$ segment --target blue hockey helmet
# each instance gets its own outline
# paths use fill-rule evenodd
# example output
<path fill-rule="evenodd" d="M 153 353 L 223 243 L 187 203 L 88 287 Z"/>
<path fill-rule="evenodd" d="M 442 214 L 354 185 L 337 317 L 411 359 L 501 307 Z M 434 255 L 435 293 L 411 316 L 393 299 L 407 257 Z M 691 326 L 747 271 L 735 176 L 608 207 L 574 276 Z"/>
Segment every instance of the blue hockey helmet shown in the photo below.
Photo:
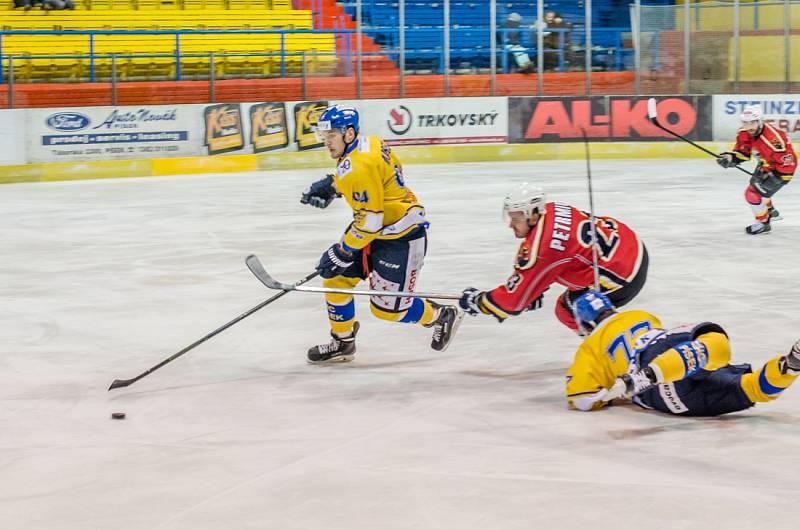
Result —
<path fill-rule="evenodd" d="M 575 300 L 573 307 L 574 316 L 580 330 L 589 333 L 599 324 L 598 318 L 603 312 L 615 310 L 614 306 L 606 295 L 598 291 L 590 290 L 585 293 Z"/>
<path fill-rule="evenodd" d="M 328 107 L 320 116 L 316 128 L 317 133 L 322 133 L 332 130 L 339 130 L 344 135 L 348 127 L 352 127 L 357 135 L 359 131 L 359 115 L 357 110 L 350 105 L 338 104 Z"/>

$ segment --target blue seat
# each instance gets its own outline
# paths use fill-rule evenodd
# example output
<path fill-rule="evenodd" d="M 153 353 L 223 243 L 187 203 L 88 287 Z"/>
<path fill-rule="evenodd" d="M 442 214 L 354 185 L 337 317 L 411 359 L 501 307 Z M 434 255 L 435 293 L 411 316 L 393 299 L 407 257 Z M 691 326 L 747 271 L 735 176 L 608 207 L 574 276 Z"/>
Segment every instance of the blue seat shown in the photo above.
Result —
<path fill-rule="evenodd" d="M 492 36 L 489 29 L 489 3 L 485 0 L 451 1 L 450 6 L 450 37 L 451 65 L 456 67 L 464 63 L 477 67 L 488 66 Z M 444 4 L 442 0 L 425 2 L 410 0 L 405 3 L 405 21 L 407 29 L 405 36 L 405 49 L 406 63 L 409 68 L 440 69 L 443 39 Z M 612 61 L 614 69 L 625 67 L 628 63 L 621 45 L 620 32 L 629 31 L 627 0 L 596 0 L 592 4 L 592 14 L 595 30 L 613 25 L 612 31 L 593 31 L 593 55 L 601 55 L 607 51 L 614 56 Z M 396 59 L 398 45 L 399 5 L 396 0 L 362 0 L 362 16 L 364 31 Z M 580 48 L 586 38 L 583 23 L 586 8 L 573 0 L 548 0 L 544 10 L 557 12 L 575 25 L 571 38 L 572 44 Z M 522 14 L 524 26 L 532 24 L 536 17 L 538 2 L 509 0 L 497 2 L 497 26 L 504 21 L 509 13 L 516 12 Z M 520 32 L 522 46 L 526 48 L 531 56 L 535 56 L 535 33 L 525 26 Z M 355 3 L 345 5 L 345 11 L 355 18 Z M 652 2 L 669 4 L 671 0 L 651 0 Z M 498 57 L 503 57 L 504 51 L 498 50 Z"/>

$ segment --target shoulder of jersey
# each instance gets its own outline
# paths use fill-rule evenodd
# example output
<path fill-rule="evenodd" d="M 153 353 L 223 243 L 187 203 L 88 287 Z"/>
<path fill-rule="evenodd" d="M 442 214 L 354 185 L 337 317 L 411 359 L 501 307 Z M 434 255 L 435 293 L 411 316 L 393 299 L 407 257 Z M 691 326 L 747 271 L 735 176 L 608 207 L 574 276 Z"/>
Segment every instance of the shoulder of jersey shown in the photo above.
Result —
<path fill-rule="evenodd" d="M 767 123 L 764 123 L 764 130 L 762 134 L 766 136 L 767 141 L 771 144 L 776 151 L 781 151 L 785 150 L 788 140 L 788 136 L 782 131 Z"/>
<path fill-rule="evenodd" d="M 602 330 L 606 329 L 615 324 L 626 325 L 645 320 L 651 321 L 655 327 L 660 327 L 660 321 L 655 315 L 643 310 L 633 309 L 631 310 L 623 310 L 606 319 L 596 328 L 590 334 L 590 336 L 598 336 L 602 334 Z M 612 330 L 616 331 L 620 328 L 615 328 Z"/>
<path fill-rule="evenodd" d="M 354 168 L 361 167 L 370 163 L 370 159 L 369 155 L 373 152 L 377 150 L 373 144 L 376 137 L 370 136 L 367 136 L 358 138 L 356 147 L 344 158 L 337 164 L 337 173 L 339 178 L 343 178 L 354 170 Z"/>
<path fill-rule="evenodd" d="M 525 238 L 519 246 L 515 262 L 515 268 L 522 270 L 528 269 L 534 265 L 540 251 L 546 222 L 553 217 L 553 203 L 546 203 L 545 208 L 545 213 L 537 224 Z"/>

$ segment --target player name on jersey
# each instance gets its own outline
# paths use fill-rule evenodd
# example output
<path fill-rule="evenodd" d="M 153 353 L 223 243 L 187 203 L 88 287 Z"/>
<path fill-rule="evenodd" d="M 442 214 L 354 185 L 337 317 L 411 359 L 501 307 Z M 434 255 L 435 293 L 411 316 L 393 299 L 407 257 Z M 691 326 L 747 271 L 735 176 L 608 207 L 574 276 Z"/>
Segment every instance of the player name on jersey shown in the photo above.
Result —
<path fill-rule="evenodd" d="M 569 240 L 572 229 L 572 206 L 556 203 L 554 208 L 555 216 L 552 232 L 552 238 L 549 247 L 554 250 L 563 251 L 567 250 L 564 244 Z"/>

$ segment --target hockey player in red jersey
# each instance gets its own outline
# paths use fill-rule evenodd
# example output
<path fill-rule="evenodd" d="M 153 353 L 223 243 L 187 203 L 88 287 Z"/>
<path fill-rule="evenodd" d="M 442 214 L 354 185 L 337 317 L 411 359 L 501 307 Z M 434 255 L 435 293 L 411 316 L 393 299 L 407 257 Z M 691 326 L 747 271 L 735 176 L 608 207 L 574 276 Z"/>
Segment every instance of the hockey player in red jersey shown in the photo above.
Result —
<path fill-rule="evenodd" d="M 510 316 L 541 307 L 543 294 L 551 284 L 558 283 L 567 288 L 559 297 L 555 306 L 556 317 L 573 331 L 580 332 L 573 315 L 573 302 L 594 284 L 591 218 L 590 214 L 564 204 L 547 202 L 543 189 L 524 183 L 512 190 L 504 199 L 504 212 L 516 237 L 523 240 L 515 260 L 513 273 L 506 283 L 488 291 L 480 291 L 474 288 L 465 289 L 458 304 L 472 316 L 481 313 L 494 316 L 501 322 Z M 598 216 L 595 220 L 598 244 L 597 251 L 600 289 L 618 306 L 626 304 L 638 294 L 645 282 L 648 268 L 648 254 L 643 244 L 628 226 L 613 218 Z"/>
<path fill-rule="evenodd" d="M 742 127 L 737 133 L 736 142 L 732 152 L 721 153 L 717 161 L 723 167 L 728 168 L 750 159 L 753 151 L 757 152 L 761 159 L 745 192 L 745 198 L 756 218 L 756 222 L 745 228 L 746 233 L 753 235 L 771 232 L 770 221 L 781 219 L 779 212 L 774 208 L 771 197 L 786 184 L 790 181 L 797 167 L 797 158 L 787 135 L 782 131 L 763 121 L 760 108 L 756 106 L 747 106 L 741 115 Z"/>

